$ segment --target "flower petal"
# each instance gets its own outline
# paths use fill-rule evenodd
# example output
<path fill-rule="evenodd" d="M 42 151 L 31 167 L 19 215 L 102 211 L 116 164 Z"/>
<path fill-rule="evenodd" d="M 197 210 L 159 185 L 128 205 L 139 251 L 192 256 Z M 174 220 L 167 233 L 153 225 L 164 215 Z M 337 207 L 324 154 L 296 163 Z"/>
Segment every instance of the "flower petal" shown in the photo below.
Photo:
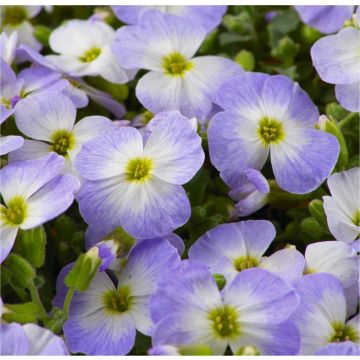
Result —
<path fill-rule="evenodd" d="M 23 146 L 24 142 L 24 139 L 20 136 L 13 136 L 9 135 L 11 136 L 1 136 L 0 141 L 0 155 L 4 155 L 9 153 Z"/>
<path fill-rule="evenodd" d="M 18 226 L 10 226 L 4 223 L 2 216 L 0 218 L 0 236 L 1 240 L 0 245 L 0 263 L 2 263 L 8 255 L 13 247 L 18 230 Z M 3 208 L 3 205 L 1 205 L 1 208 Z"/>
<path fill-rule="evenodd" d="M 9 154 L 9 163 L 20 161 L 27 160 L 32 160 L 40 158 L 46 155 L 51 151 L 51 147 L 46 143 L 41 141 L 33 140 L 24 140 L 24 143 L 22 147 L 14 151 Z"/>
<path fill-rule="evenodd" d="M 335 86 L 336 97 L 340 104 L 342 106 L 347 110 L 354 112 L 360 112 L 360 81 L 359 81 L 349 84 L 339 84 Z"/>

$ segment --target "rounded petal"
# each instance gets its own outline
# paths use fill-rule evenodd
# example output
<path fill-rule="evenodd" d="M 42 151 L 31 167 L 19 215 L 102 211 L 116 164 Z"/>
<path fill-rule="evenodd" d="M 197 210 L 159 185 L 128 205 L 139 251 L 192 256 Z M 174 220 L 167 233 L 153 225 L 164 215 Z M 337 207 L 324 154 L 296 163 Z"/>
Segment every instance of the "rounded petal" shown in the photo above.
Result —
<path fill-rule="evenodd" d="M 222 177 L 227 184 L 232 187 L 237 185 L 239 177 L 241 177 L 243 172 L 248 168 L 261 169 L 265 163 L 269 152 L 268 148 L 263 146 L 257 134 L 258 128 L 256 122 L 245 117 L 240 116 L 236 113 L 231 111 L 225 111 L 217 114 L 211 121 L 208 128 L 208 135 L 210 158 L 211 162 L 220 172 Z"/>
<path fill-rule="evenodd" d="M 201 146 L 201 138 L 192 127 L 190 121 L 176 112 L 169 112 L 156 126 L 152 128 L 152 132 L 147 141 L 144 150 L 144 155 L 153 159 L 154 164 L 154 168 L 152 172 L 157 178 L 167 182 L 180 185 L 189 181 L 196 173 L 200 168 L 204 161 L 205 156 Z"/>
<path fill-rule="evenodd" d="M 91 180 L 98 180 L 115 176 L 125 173 L 127 164 L 130 159 L 139 157 L 143 151 L 143 142 L 140 132 L 134 128 L 130 127 L 116 128 L 86 143 L 82 148 L 76 158 L 75 165 L 80 174 L 86 179 Z"/>
<path fill-rule="evenodd" d="M 359 356 L 360 354 L 360 346 L 350 341 L 345 341 L 347 342 L 335 343 L 331 343 L 323 347 L 317 351 L 316 350 L 315 355 L 326 356 Z"/>
<path fill-rule="evenodd" d="M 293 283 L 297 280 L 301 278 L 303 274 L 305 264 L 305 260 L 302 254 L 298 251 L 294 249 L 290 248 L 277 251 L 268 257 L 263 257 L 260 262 L 259 267 L 267 270 L 279 276 L 283 279 L 291 283 Z"/>
<path fill-rule="evenodd" d="M 45 93 L 40 93 L 26 98 L 17 104 L 15 111 L 16 124 L 20 131 L 29 137 L 38 140 L 49 141 L 53 133 L 58 130 L 64 130 L 71 131 L 75 123 L 76 109 L 71 100 L 65 96 L 58 93 L 47 92 Z"/>
<path fill-rule="evenodd" d="M 335 86 L 336 97 L 342 107 L 349 111 L 356 112 L 360 112 L 360 81 L 349 84 L 339 84 Z"/>
<path fill-rule="evenodd" d="M 337 34 L 324 37 L 318 40 L 311 48 L 311 55 L 313 64 L 322 80 L 329 83 L 336 84 L 350 84 L 360 80 L 358 46 L 360 39 L 360 31 L 352 27 L 347 27 L 347 28 L 340 30 Z"/>
<path fill-rule="evenodd" d="M 62 338 L 54 334 L 49 330 L 41 327 L 35 324 L 27 324 L 23 325 L 23 330 L 27 337 L 29 342 L 29 349 L 27 355 L 46 355 L 50 356 L 55 355 L 69 355 L 69 353 Z"/>
<path fill-rule="evenodd" d="M 55 177 L 27 200 L 27 212 L 28 214 L 20 227 L 23 229 L 29 229 L 40 225 L 56 217 L 68 209 L 74 201 L 74 194 L 80 189 L 80 183 L 78 179 L 72 175 L 68 174 Z"/>
<path fill-rule="evenodd" d="M 324 274 L 312 274 L 303 276 L 297 283 L 296 290 L 300 297 L 300 303 L 292 317 L 295 323 L 298 327 L 302 338 L 300 354 L 307 355 L 311 355 L 320 348 L 328 343 L 329 339 L 334 333 L 333 324 L 336 323 L 344 324 L 346 315 L 346 305 L 343 288 L 337 278 L 333 275 L 322 273 Z"/>
<path fill-rule="evenodd" d="M 6 203 L 15 196 L 20 195 L 27 199 L 51 180 L 62 172 L 64 164 L 64 158 L 54 153 L 50 153 L 43 157 L 38 159 L 11 163 L 4 167 L 0 170 L 1 188 L 1 195 Z"/>
<path fill-rule="evenodd" d="M 285 140 L 278 144 L 272 145 L 270 150 L 272 167 L 276 179 L 280 187 L 288 192 L 300 194 L 311 192 L 320 186 L 323 181 L 330 175 L 336 163 L 339 153 L 340 147 L 337 139 L 332 135 L 318 130 L 308 129 L 303 129 L 286 134 Z"/>
<path fill-rule="evenodd" d="M 8 324 L 3 321 L 0 325 L 1 332 L 0 343 L 0 352 L 1 356 L 16 355 L 28 355 L 29 343 L 25 333 L 21 325 L 16 323 L 12 323 Z"/>
<path fill-rule="evenodd" d="M 46 155 L 51 151 L 51 147 L 46 143 L 41 141 L 33 140 L 24 140 L 24 143 L 22 147 L 14 151 L 9 154 L 9 161 L 10 163 L 18 161 L 28 160 L 32 160 L 40 158 Z"/>
<path fill-rule="evenodd" d="M 329 34 L 334 33 L 339 30 L 343 27 L 345 21 L 351 18 L 353 12 L 354 6 L 295 6 L 295 8 L 300 17 L 303 22 L 309 26 L 314 28 L 325 34 Z"/>
<path fill-rule="evenodd" d="M 294 289 L 286 282 L 279 277 L 265 270 L 254 268 L 242 271 L 236 276 L 230 285 L 223 290 L 223 297 L 224 303 L 235 307 L 240 315 L 239 318 L 241 328 L 246 331 L 248 323 L 250 327 L 255 325 L 262 326 L 279 324 L 285 321 L 293 314 L 299 303 L 299 298 Z"/>
<path fill-rule="evenodd" d="M 0 155 L 4 155 L 9 153 L 23 146 L 24 142 L 24 139 L 20 136 L 13 136 L 9 135 L 11 136 L 2 136 L 0 139 Z"/>
<path fill-rule="evenodd" d="M 163 71 L 163 58 L 168 55 L 175 52 L 182 54 L 186 59 L 190 59 L 195 53 L 204 39 L 206 34 L 202 28 L 186 20 L 170 14 L 164 14 L 157 11 L 148 10 L 142 18 L 141 24 L 133 26 L 124 26 L 117 30 L 115 40 L 113 46 L 113 51 L 125 68 L 136 69 L 142 68 L 150 70 Z"/>
<path fill-rule="evenodd" d="M 324 241 L 308 245 L 305 253 L 306 267 L 305 271 L 330 273 L 338 278 L 342 284 L 344 288 L 352 285 L 359 279 L 359 269 L 358 258 L 355 252 L 345 243 L 338 241 Z"/>

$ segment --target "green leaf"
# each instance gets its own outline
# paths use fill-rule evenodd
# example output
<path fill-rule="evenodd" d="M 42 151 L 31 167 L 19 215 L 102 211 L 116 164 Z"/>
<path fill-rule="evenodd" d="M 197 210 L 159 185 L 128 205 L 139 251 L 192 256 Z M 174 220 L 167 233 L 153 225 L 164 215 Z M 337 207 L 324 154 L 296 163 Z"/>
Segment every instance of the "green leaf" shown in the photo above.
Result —
<path fill-rule="evenodd" d="M 36 322 L 39 311 L 39 307 L 33 302 L 29 302 L 21 304 L 5 304 L 5 311 L 2 317 L 5 321 L 10 322 L 25 323 Z"/>

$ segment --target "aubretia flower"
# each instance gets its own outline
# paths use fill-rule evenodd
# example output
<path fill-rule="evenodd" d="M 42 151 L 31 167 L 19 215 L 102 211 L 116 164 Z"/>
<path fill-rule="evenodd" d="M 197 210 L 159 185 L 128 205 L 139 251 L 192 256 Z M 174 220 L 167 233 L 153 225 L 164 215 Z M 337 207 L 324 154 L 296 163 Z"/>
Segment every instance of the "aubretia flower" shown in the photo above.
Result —
<path fill-rule="evenodd" d="M 357 282 L 359 277 L 359 269 L 358 258 L 355 252 L 351 248 L 350 246 L 342 242 L 334 241 L 323 241 L 307 245 L 305 253 L 305 273 L 329 273 L 337 277 L 343 286 L 345 288 L 350 286 Z"/>
<path fill-rule="evenodd" d="M 305 276 L 298 281 L 296 289 L 300 297 L 300 303 L 292 317 L 299 329 L 301 334 L 301 345 L 300 354 L 305 355 L 312 355 L 321 348 L 330 343 L 336 342 L 351 341 L 357 343 L 359 340 L 359 315 L 346 322 L 346 303 L 344 295 L 344 291 L 338 279 L 332 275 L 328 274 L 311 274 Z"/>
<path fill-rule="evenodd" d="M 49 356 L 56 355 L 70 355 L 63 340 L 61 337 L 54 334 L 49 330 L 41 327 L 35 324 L 28 324 L 22 325 L 15 323 L 1 323 L 1 334 L 0 341 L 1 339 L 0 353 L 2 356 L 9 355 L 45 355 Z"/>
<path fill-rule="evenodd" d="M 115 83 L 125 83 L 132 79 L 135 73 L 134 71 L 129 71 L 122 68 L 112 52 L 110 46 L 113 41 L 116 32 L 108 25 L 100 21 L 74 20 L 70 20 L 53 31 L 49 39 L 49 44 L 52 50 L 61 55 L 48 55 L 47 58 L 58 67 L 65 72 L 73 76 L 100 76 L 109 81 Z"/>
<path fill-rule="evenodd" d="M 190 118 L 195 116 L 198 120 L 203 121 L 210 112 L 215 93 L 226 80 L 243 73 L 242 68 L 234 62 L 225 58 L 214 56 L 193 57 L 207 34 L 203 29 L 186 20 L 170 14 L 163 14 L 157 11 L 148 10 L 142 17 L 139 25 L 121 27 L 117 32 L 113 48 L 123 66 L 130 69 L 145 69 L 150 71 L 139 80 L 136 87 L 136 96 L 145 108 L 156 114 L 162 111 L 178 110 L 184 115 Z"/>
<path fill-rule="evenodd" d="M 16 31 L 18 38 L 18 43 L 26 44 L 39 51 L 42 47 L 41 43 L 37 40 L 34 34 L 34 29 L 32 25 L 29 20 L 36 16 L 41 12 L 42 6 L 20 6 L 0 6 L 1 14 L 1 23 L 3 31 L 10 35 Z"/>
<path fill-rule="evenodd" d="M 299 336 L 296 327 L 287 320 L 296 308 L 299 300 L 293 289 L 280 278 L 262 269 L 248 269 L 238 274 L 229 286 L 220 292 L 211 274 L 206 267 L 198 263 L 189 260 L 183 262 L 179 268 L 171 273 L 167 273 L 160 281 L 156 292 L 150 302 L 150 309 L 152 318 L 156 325 L 153 337 L 153 345 L 181 344 L 186 345 L 199 344 L 208 346 L 214 355 L 223 355 L 228 345 L 234 353 L 242 353 L 245 347 L 250 346 L 259 354 L 268 355 L 297 354 L 299 346 Z"/>
<path fill-rule="evenodd" d="M 120 6 L 112 6 L 112 9 L 119 20 L 125 23 L 133 25 L 141 24 L 143 15 L 150 9 L 172 14 L 188 20 L 195 24 L 203 27 L 208 32 L 212 31 L 220 24 L 222 17 L 226 11 L 227 6 L 186 6 L 182 5 L 178 6 L 174 5 L 166 6 L 150 5 L 152 6 L 126 6 L 122 5 Z"/>
<path fill-rule="evenodd" d="M 295 9 L 299 15 L 302 21 L 309 26 L 314 28 L 325 34 L 330 34 L 335 32 L 341 29 L 344 25 L 345 21 L 350 19 L 353 13 L 354 7 L 355 6 L 309 6 L 295 6 Z"/>
<path fill-rule="evenodd" d="M 236 213 L 240 216 L 247 216 L 255 212 L 265 206 L 268 200 L 268 194 L 270 190 L 269 184 L 265 177 L 258 171 L 253 169 L 246 169 L 241 176 L 237 179 L 231 184 L 232 188 L 228 195 L 237 202 L 236 206 Z"/>
<path fill-rule="evenodd" d="M 74 193 L 78 190 L 80 185 L 78 180 L 73 175 L 61 175 L 65 160 L 53 153 L 51 153 L 37 160 L 32 160 L 10 164 L 4 167 L 0 171 L 1 185 L 1 195 L 5 205 L 1 205 L 0 220 L 1 254 L 0 258 L 1 262 L 6 258 L 14 243 L 19 228 L 25 230 L 36 227 L 54 218 L 66 210 L 72 203 L 74 199 Z"/>
<path fill-rule="evenodd" d="M 73 168 L 73 161 L 84 143 L 114 128 L 114 126 L 110 120 L 102 116 L 89 116 L 84 118 L 75 124 L 76 113 L 76 109 L 73 103 L 65 95 L 49 92 L 35 95 L 24 99 L 16 106 L 15 116 L 17 128 L 25 135 L 35 140 L 25 140 L 24 145 L 19 149 L 10 154 L 10 162 L 30 159 L 34 159 L 44 155 L 52 151 L 65 158 L 65 172 L 76 172 Z"/>
<path fill-rule="evenodd" d="M 359 237 L 360 229 L 360 190 L 359 186 L 360 182 L 360 168 L 358 167 L 340 173 L 336 173 L 330 176 L 327 182 L 330 192 L 332 196 L 324 196 L 324 209 L 327 217 L 327 221 L 330 231 L 337 240 L 350 243 Z"/>
<path fill-rule="evenodd" d="M 297 250 L 288 248 L 276 252 L 269 257 L 264 257 L 263 255 L 275 237 L 276 233 L 273 224 L 266 220 L 249 220 L 245 221 L 219 225 L 207 232 L 196 241 L 191 247 L 189 251 L 189 258 L 207 265 L 212 273 L 221 273 L 225 278 L 229 284 L 238 273 L 246 269 L 258 267 L 263 268 L 289 281 L 293 281 L 301 277 L 304 264 L 304 258 Z"/>
<path fill-rule="evenodd" d="M 340 30 L 337 34 L 324 37 L 318 40 L 311 48 L 311 55 L 313 64 L 322 80 L 328 83 L 337 85 L 335 87 L 336 98 L 345 109 L 355 112 L 360 112 L 360 56 L 359 52 L 360 32 L 360 7 L 358 7 L 356 14 L 355 21 L 357 21 L 357 28 L 350 27 Z"/>
<path fill-rule="evenodd" d="M 85 144 L 76 159 L 76 166 L 81 176 L 87 180 L 83 186 L 77 197 L 79 204 L 80 212 L 87 223 L 97 227 L 111 230 L 118 226 L 122 226 L 128 233 L 136 238 L 152 238 L 165 235 L 187 222 L 190 216 L 190 203 L 181 185 L 189 181 L 200 168 L 204 160 L 204 153 L 201 147 L 201 139 L 192 127 L 190 121 L 176 112 L 169 112 L 152 130 L 145 144 L 139 131 L 131 127 L 119 127 Z"/>
<path fill-rule="evenodd" d="M 149 312 L 149 297 L 153 294 L 162 275 L 169 271 L 180 262 L 176 249 L 163 239 L 145 240 L 137 245 L 131 250 L 124 268 L 117 279 L 116 286 L 106 272 L 100 272 L 96 275 L 89 288 L 84 293 L 75 293 L 71 303 L 69 317 L 64 326 L 64 333 L 71 352 L 79 352 L 91 355 L 126 355 L 134 345 L 136 330 L 146 335 L 150 335 L 152 331 L 152 325 Z M 58 283 L 57 289 L 59 293 L 57 301 L 66 295 L 66 286 Z"/>
<path fill-rule="evenodd" d="M 241 177 L 244 170 L 250 168 L 260 170 L 264 165 L 270 152 L 272 168 L 277 182 L 282 189 L 294 193 L 305 193 L 315 190 L 330 174 L 336 163 L 339 152 L 339 143 L 333 135 L 314 129 L 319 117 L 318 111 L 308 96 L 298 85 L 283 75 L 272 76 L 259 73 L 248 73 L 243 76 L 230 80 L 223 85 L 218 92 L 216 101 L 225 111 L 219 113 L 211 120 L 208 130 L 210 157 L 212 163 L 219 170 L 222 177 L 229 185 L 233 184 Z"/>

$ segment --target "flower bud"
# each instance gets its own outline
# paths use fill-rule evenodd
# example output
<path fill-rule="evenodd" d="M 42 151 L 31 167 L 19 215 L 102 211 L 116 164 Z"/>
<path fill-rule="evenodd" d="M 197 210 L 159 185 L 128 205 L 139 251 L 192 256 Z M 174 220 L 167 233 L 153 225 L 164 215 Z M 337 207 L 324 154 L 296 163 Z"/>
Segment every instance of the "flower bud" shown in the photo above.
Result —
<path fill-rule="evenodd" d="M 251 346 L 247 345 L 249 346 L 244 346 L 240 347 L 238 351 L 234 354 L 236 355 L 241 356 L 251 356 L 260 355 L 260 351 L 254 346 Z"/>
<path fill-rule="evenodd" d="M 323 201 L 318 199 L 314 199 L 316 200 L 311 201 L 309 205 L 309 210 L 313 218 L 315 218 L 316 221 L 326 229 L 328 229 L 327 220 L 323 205 Z"/>
<path fill-rule="evenodd" d="M 294 59 L 298 53 L 300 48 L 300 45 L 294 42 L 290 37 L 286 36 L 279 40 L 279 41 L 276 47 L 275 47 L 271 50 L 271 54 L 274 58 L 279 60 L 281 61 L 288 66 L 292 64 Z"/>
<path fill-rule="evenodd" d="M 178 350 L 180 354 L 186 356 L 186 355 L 195 356 L 204 356 L 213 355 L 211 349 L 206 345 L 188 345 L 186 346 L 180 346 Z"/>
<path fill-rule="evenodd" d="M 37 305 L 33 302 L 28 302 L 21 304 L 6 304 L 2 318 L 7 322 L 12 322 L 23 323 L 23 324 L 31 322 L 37 322 L 37 314 L 39 313 L 39 309 Z"/>
<path fill-rule="evenodd" d="M 213 276 L 213 277 L 217 285 L 217 286 L 220 291 L 224 288 L 226 284 L 226 280 L 224 276 L 222 274 L 218 274 L 216 273 L 211 275 Z"/>
<path fill-rule="evenodd" d="M 234 60 L 240 65 L 241 65 L 244 70 L 247 71 L 253 71 L 255 67 L 255 59 L 253 54 L 249 51 L 245 50 L 240 50 L 236 55 Z"/>
<path fill-rule="evenodd" d="M 31 264 L 21 256 L 14 253 L 12 253 L 6 258 L 5 265 L 11 273 L 12 277 L 16 279 L 18 283 L 25 287 L 27 287 L 33 283 L 33 279 L 35 278 L 36 274 L 35 270 Z"/>
<path fill-rule="evenodd" d="M 49 38 L 52 31 L 53 30 L 48 27 L 43 25 L 36 25 L 34 28 L 34 35 L 39 42 L 45 46 L 48 46 L 49 44 Z"/>

